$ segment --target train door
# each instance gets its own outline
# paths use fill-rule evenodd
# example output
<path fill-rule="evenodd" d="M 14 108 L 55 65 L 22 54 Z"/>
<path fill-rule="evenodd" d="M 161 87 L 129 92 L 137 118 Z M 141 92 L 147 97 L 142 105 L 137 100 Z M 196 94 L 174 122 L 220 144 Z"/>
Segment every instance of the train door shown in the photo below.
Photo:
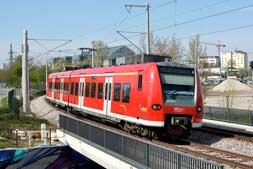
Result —
<path fill-rule="evenodd" d="M 80 88 L 79 93 L 79 108 L 82 108 L 84 103 L 84 88 L 85 78 L 80 78 L 80 83 L 79 84 Z"/>
<path fill-rule="evenodd" d="M 51 96 L 53 100 L 55 100 L 54 96 L 55 92 L 55 79 L 52 79 L 52 96 Z"/>
<path fill-rule="evenodd" d="M 105 88 L 104 103 L 104 113 L 105 115 L 109 115 L 111 111 L 111 102 L 112 90 L 112 86 L 113 78 L 111 77 L 106 77 L 105 80 Z"/>
<path fill-rule="evenodd" d="M 61 78 L 60 89 L 60 100 L 62 103 L 63 99 L 63 93 L 64 89 L 63 88 L 64 82 L 64 78 Z"/>

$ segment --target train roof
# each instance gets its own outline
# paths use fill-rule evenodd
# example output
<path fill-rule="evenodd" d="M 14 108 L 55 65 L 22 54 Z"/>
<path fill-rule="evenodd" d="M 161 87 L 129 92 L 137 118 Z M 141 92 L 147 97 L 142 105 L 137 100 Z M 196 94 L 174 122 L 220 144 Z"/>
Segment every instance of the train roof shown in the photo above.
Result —
<path fill-rule="evenodd" d="M 176 62 L 158 62 L 157 65 L 160 66 L 167 66 L 171 67 L 186 68 L 194 68 L 192 66 L 180 63 Z"/>
<path fill-rule="evenodd" d="M 157 66 L 155 65 L 162 66 L 176 67 L 185 68 L 193 68 L 193 67 L 175 62 L 159 62 L 157 63 L 153 62 L 149 62 L 151 63 L 134 64 L 128 65 L 112 66 L 106 67 L 90 68 L 74 70 L 67 71 L 61 72 L 53 73 L 49 75 L 50 78 L 54 77 L 67 76 L 71 75 L 90 74 L 95 74 L 106 73 L 110 73 L 119 72 L 117 73 L 123 72 L 127 72 L 144 70 L 148 68 L 148 67 Z"/>
<path fill-rule="evenodd" d="M 89 74 L 96 74 L 105 73 L 122 72 L 129 72 L 133 71 L 144 70 L 148 67 L 154 65 L 156 65 L 156 63 L 146 63 L 142 64 L 135 64 L 129 65 L 111 66 L 107 67 L 89 68 L 83 69 L 73 70 L 62 72 L 53 73 L 49 75 L 49 77 L 53 77 L 66 76 L 72 75 Z"/>

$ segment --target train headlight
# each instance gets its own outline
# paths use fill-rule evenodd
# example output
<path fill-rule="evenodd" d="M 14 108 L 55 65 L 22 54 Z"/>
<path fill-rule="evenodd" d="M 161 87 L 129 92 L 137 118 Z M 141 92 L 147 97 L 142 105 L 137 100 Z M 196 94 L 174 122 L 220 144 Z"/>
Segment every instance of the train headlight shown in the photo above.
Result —
<path fill-rule="evenodd" d="M 157 104 L 153 104 L 152 107 L 153 110 L 159 110 L 163 107 L 161 105 Z"/>
<path fill-rule="evenodd" d="M 196 112 L 202 112 L 202 110 L 203 110 L 201 106 L 198 106 L 196 110 L 198 111 Z"/>

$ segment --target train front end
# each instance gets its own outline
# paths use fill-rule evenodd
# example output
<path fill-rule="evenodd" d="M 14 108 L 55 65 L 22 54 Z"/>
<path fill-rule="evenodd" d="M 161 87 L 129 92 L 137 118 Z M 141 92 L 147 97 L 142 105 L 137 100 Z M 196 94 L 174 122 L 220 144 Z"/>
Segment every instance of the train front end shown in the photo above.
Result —
<path fill-rule="evenodd" d="M 162 109 L 164 113 L 165 119 L 164 127 L 165 131 L 169 136 L 188 137 L 191 133 L 191 129 L 197 127 L 201 127 L 201 125 L 203 114 L 203 105 L 201 87 L 199 75 L 198 70 L 188 66 L 182 64 L 174 63 L 162 63 L 158 65 L 158 70 L 160 77 L 161 88 L 163 100 Z"/>

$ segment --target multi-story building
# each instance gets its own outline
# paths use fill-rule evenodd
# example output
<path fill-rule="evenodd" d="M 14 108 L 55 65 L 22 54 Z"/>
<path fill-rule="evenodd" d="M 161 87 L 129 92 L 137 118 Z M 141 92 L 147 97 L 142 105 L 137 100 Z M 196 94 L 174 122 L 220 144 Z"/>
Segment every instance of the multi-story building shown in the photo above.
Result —
<path fill-rule="evenodd" d="M 231 52 L 227 52 L 221 53 L 221 68 L 229 68 L 231 67 L 237 69 L 248 69 L 248 56 L 246 52 L 235 50 L 237 51 Z"/>

